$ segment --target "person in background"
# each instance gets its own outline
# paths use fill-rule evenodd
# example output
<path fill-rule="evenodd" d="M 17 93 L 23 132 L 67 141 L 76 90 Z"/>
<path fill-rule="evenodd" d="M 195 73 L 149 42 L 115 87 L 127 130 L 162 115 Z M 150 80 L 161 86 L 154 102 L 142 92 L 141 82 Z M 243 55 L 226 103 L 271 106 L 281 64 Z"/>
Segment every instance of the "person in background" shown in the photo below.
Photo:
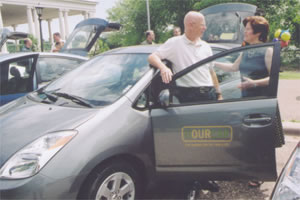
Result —
<path fill-rule="evenodd" d="M 60 33 L 57 32 L 53 34 L 53 36 L 54 44 L 52 45 L 51 52 L 57 52 L 61 49 L 64 44 L 65 41 L 61 39 L 61 37 Z"/>
<path fill-rule="evenodd" d="M 141 43 L 143 45 L 151 45 L 155 44 L 154 39 L 155 41 L 155 34 L 153 30 L 149 30 L 147 31 L 146 32 L 146 40 Z"/>
<path fill-rule="evenodd" d="M 175 26 L 173 29 L 173 36 L 180 36 L 181 35 L 181 31 L 180 27 Z"/>
<path fill-rule="evenodd" d="M 184 22 L 185 33 L 180 36 L 170 38 L 153 53 L 148 58 L 148 62 L 153 66 L 160 69 L 160 74 L 164 83 L 168 84 L 172 81 L 173 71 L 175 74 L 181 71 L 195 63 L 200 61 L 212 55 L 212 48 L 204 41 L 201 38 L 206 29 L 205 17 L 200 12 L 190 11 L 185 15 Z M 176 80 L 176 90 L 178 91 L 177 96 L 180 102 L 184 102 L 222 99 L 220 91 L 218 79 L 213 69 L 208 64 L 184 76 L 184 80 Z M 169 60 L 172 64 L 172 71 L 162 62 L 163 58 Z"/>
<path fill-rule="evenodd" d="M 54 48 L 52 52 L 59 52 L 62 47 L 63 47 L 64 43 L 62 42 L 56 42 L 55 45 L 55 50 Z"/>
<path fill-rule="evenodd" d="M 27 38 L 24 40 L 24 45 L 21 50 L 21 52 L 31 52 L 32 50 L 32 43 L 31 39 Z"/>

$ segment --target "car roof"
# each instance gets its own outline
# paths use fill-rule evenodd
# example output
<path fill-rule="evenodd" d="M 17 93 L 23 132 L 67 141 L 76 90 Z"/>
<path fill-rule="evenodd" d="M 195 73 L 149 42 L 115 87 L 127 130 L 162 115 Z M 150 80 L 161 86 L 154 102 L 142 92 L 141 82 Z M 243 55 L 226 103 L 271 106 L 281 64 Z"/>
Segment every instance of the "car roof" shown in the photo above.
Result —
<path fill-rule="evenodd" d="M 86 57 L 76 55 L 72 54 L 62 53 L 58 53 L 40 52 L 18 52 L 16 53 L 1 53 L 0 56 L 0 62 L 2 62 L 9 59 L 14 59 L 25 56 L 35 55 L 39 54 L 41 56 L 46 57 L 50 56 L 49 57 L 53 56 L 58 57 L 67 57 L 71 58 L 84 60 L 88 60 L 88 58 Z"/>
<path fill-rule="evenodd" d="M 34 55 L 39 53 L 37 52 L 23 52 L 19 53 L 1 53 L 0 56 L 0 62 L 4 61 L 8 59 L 12 59 L 20 57 L 30 55 Z"/>
<path fill-rule="evenodd" d="M 149 54 L 155 51 L 160 45 L 137 45 L 135 46 L 122 47 L 114 49 L 113 49 L 109 51 L 105 52 L 102 54 L 100 55 L 112 54 L 116 54 L 133 53 L 139 53 L 144 54 L 142 53 Z"/>
<path fill-rule="evenodd" d="M 154 52 L 161 44 L 158 44 L 154 45 L 141 45 L 122 47 L 110 50 L 101 54 L 101 55 L 114 54 L 120 54 L 133 53 L 150 54 Z M 213 48 L 221 49 L 223 50 L 227 50 L 238 46 L 231 44 L 213 43 L 209 43 L 209 45 Z"/>
<path fill-rule="evenodd" d="M 53 56 L 58 57 L 68 57 L 76 59 L 87 60 L 89 59 L 85 57 L 72 54 L 64 53 L 59 53 L 39 52 L 19 52 L 17 53 L 4 53 L 0 54 L 0 62 L 2 62 L 8 59 L 12 59 L 24 56 L 26 56 L 38 54 L 41 56 L 45 57 L 49 56 L 49 57 Z M 158 44 L 154 45 L 138 45 L 134 46 L 122 47 L 110 50 L 101 54 L 101 55 L 116 54 L 137 53 L 146 54 L 150 54 L 154 52 L 160 45 L 161 44 Z M 231 44 L 213 43 L 209 43 L 212 48 L 222 49 L 223 50 L 227 50 L 238 46 Z"/>

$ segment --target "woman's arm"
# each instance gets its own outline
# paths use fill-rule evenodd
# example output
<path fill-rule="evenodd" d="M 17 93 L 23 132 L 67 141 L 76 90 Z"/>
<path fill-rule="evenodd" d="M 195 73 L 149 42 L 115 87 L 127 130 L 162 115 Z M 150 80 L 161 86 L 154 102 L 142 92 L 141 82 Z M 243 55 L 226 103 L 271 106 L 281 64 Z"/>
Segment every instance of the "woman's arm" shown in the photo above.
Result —
<path fill-rule="evenodd" d="M 230 72 L 238 71 L 239 69 L 240 61 L 241 63 L 242 53 L 235 61 L 234 63 L 230 63 L 214 62 L 214 63 L 216 67 L 222 69 L 223 71 Z"/>
<path fill-rule="evenodd" d="M 266 51 L 265 57 L 265 61 L 266 67 L 268 71 L 268 72 L 270 76 L 272 62 L 273 50 L 273 48 L 268 48 Z"/>

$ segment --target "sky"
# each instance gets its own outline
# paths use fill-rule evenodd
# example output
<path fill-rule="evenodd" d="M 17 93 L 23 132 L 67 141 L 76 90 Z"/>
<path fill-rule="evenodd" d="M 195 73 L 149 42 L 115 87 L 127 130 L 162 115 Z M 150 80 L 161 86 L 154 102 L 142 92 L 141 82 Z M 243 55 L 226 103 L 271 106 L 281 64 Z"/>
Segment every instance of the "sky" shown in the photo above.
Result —
<path fill-rule="evenodd" d="M 96 12 L 95 17 L 105 19 L 107 19 L 108 15 L 106 11 L 114 6 L 115 4 L 118 0 L 96 0 L 99 2 L 98 3 L 96 7 Z M 81 15 L 76 15 L 78 16 L 69 16 L 68 20 L 69 26 L 69 33 L 71 33 L 76 25 L 77 24 L 85 18 Z M 48 24 L 46 21 L 42 21 L 42 25 L 43 39 L 48 42 L 49 38 Z M 59 23 L 58 19 L 53 19 L 51 25 L 52 33 L 59 32 L 60 32 L 59 27 Z M 28 25 L 26 24 L 22 24 L 24 25 L 18 25 L 16 31 L 28 32 Z"/>

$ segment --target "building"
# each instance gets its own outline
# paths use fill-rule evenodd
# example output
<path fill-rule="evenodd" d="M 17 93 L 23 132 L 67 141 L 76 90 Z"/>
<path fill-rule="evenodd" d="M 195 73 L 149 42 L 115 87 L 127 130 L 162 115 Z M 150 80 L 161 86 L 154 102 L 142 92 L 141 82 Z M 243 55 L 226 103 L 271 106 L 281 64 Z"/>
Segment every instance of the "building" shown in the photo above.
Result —
<path fill-rule="evenodd" d="M 68 20 L 68 16 L 79 15 L 83 15 L 84 19 L 94 17 L 96 10 L 96 6 L 99 0 L 0 0 L 0 28 L 5 27 L 13 27 L 14 31 L 19 24 L 28 24 L 28 29 L 30 34 L 37 38 L 40 45 L 40 35 L 39 18 L 36 11 L 36 8 L 39 7 L 43 8 L 41 19 L 48 21 L 48 26 L 49 36 L 52 36 L 51 23 L 53 19 L 59 19 L 60 33 L 64 40 L 70 33 Z M 52 42 L 52 37 L 50 37 L 50 42 Z"/>

